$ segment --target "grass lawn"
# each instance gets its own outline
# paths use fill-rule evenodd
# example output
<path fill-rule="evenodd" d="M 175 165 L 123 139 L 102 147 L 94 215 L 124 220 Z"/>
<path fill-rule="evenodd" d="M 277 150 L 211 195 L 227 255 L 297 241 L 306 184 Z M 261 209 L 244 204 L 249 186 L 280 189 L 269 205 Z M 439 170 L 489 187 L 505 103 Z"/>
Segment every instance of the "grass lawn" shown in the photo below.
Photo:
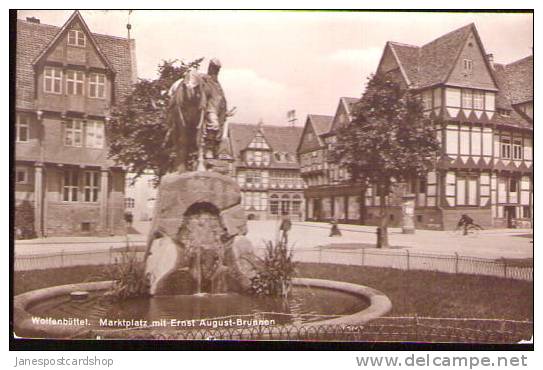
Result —
<path fill-rule="evenodd" d="M 507 266 L 516 267 L 532 267 L 534 266 L 533 262 L 534 262 L 533 258 L 502 258 L 495 260 L 498 262 L 507 264 Z"/>
<path fill-rule="evenodd" d="M 395 269 L 326 264 L 303 263 L 298 266 L 299 276 L 343 281 L 365 285 L 379 290 L 386 294 L 392 302 L 392 311 L 386 316 L 408 316 L 447 317 L 477 318 L 523 320 L 533 320 L 533 283 L 487 276 L 460 275 L 427 271 L 404 271 Z"/>
<path fill-rule="evenodd" d="M 392 301 L 393 309 L 387 316 L 414 316 L 478 318 L 522 320 L 533 320 L 533 283 L 486 276 L 458 275 L 427 271 L 405 271 L 385 268 L 322 264 L 300 263 L 298 269 L 300 277 L 319 278 L 357 283 L 378 289 L 385 293 Z M 78 266 L 76 267 L 29 271 L 19 271 L 14 273 L 14 295 L 28 291 L 56 285 L 93 281 L 104 280 L 104 266 Z"/>

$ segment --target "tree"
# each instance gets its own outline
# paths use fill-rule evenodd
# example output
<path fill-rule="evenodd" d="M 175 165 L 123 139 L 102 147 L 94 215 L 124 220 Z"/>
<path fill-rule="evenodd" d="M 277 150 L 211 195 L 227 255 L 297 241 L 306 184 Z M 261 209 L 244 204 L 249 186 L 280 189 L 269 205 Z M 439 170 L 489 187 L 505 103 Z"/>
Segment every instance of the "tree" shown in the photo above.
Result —
<path fill-rule="evenodd" d="M 127 171 L 135 173 L 134 180 L 147 171 L 152 169 L 157 183 L 164 174 L 174 169 L 173 164 L 175 154 L 172 146 L 165 142 L 167 136 L 166 111 L 169 103 L 168 90 L 175 81 L 184 76 L 187 71 L 198 68 L 203 58 L 201 58 L 187 64 L 176 61 L 164 61 L 158 66 L 159 78 L 152 80 L 140 79 L 135 85 L 130 95 L 129 95 L 111 111 L 111 119 L 108 125 L 109 156 L 118 163 L 126 167 Z"/>
<path fill-rule="evenodd" d="M 350 176 L 348 181 L 362 185 L 363 190 L 371 184 L 375 184 L 380 201 L 380 226 L 382 238 L 382 246 L 388 246 L 388 209 L 387 198 L 394 186 L 402 182 L 422 177 L 433 167 L 439 147 L 435 132 L 435 121 L 423 114 L 423 108 L 419 97 L 413 90 L 402 88 L 400 84 L 385 76 L 374 75 L 369 78 L 364 96 L 353 106 L 353 119 L 347 124 L 338 129 L 335 145 L 331 148 L 330 157 L 332 162 L 347 170 Z"/>

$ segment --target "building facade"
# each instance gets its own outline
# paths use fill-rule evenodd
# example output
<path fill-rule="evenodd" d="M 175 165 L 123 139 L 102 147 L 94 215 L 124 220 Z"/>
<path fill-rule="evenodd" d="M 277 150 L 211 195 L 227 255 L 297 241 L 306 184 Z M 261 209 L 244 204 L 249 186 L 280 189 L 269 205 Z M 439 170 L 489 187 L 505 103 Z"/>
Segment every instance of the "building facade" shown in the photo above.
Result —
<path fill-rule="evenodd" d="M 359 186 L 349 184 L 346 180 L 348 179 L 348 173 L 334 164 L 328 162 L 327 158 L 329 149 L 335 142 L 334 130 L 351 119 L 351 107 L 358 99 L 350 97 L 341 97 L 334 116 L 308 115 L 300 143 L 298 147 L 298 153 L 301 175 L 307 186 L 304 192 L 304 197 L 306 201 L 306 208 L 305 213 L 308 220 L 315 221 L 326 221 L 333 218 L 350 223 L 363 223 L 362 215 L 360 211 L 361 191 Z"/>
<path fill-rule="evenodd" d="M 304 211 L 303 192 L 304 184 L 300 176 L 300 171 L 295 149 L 301 134 L 301 128 L 258 124 L 258 125 L 231 123 L 229 127 L 229 140 L 231 160 L 231 174 L 236 180 L 241 188 L 242 202 L 248 219 L 277 219 L 283 216 L 288 216 L 293 220 L 302 220 Z M 228 161 L 227 155 L 223 152 L 221 158 Z"/>
<path fill-rule="evenodd" d="M 158 190 L 155 181 L 155 176 L 150 170 L 134 180 L 135 175 L 131 173 L 126 173 L 125 202 L 125 213 L 131 214 L 134 222 L 147 221 L 152 220 Z"/>
<path fill-rule="evenodd" d="M 15 197 L 17 209 L 32 209 L 31 214 L 23 220 L 16 220 L 17 233 L 30 226 L 25 222 L 32 218 L 33 231 L 26 235 L 43 236 L 105 235 L 124 233 L 124 197 L 125 175 L 123 169 L 107 158 L 108 151 L 107 134 L 108 113 L 113 105 L 119 102 L 130 91 L 136 76 L 134 40 L 92 33 L 77 10 L 62 27 L 41 24 L 38 19 L 17 20 L 16 69 L 16 113 L 13 124 L 15 136 Z"/>
<path fill-rule="evenodd" d="M 436 134 L 441 148 L 434 167 L 426 177 L 397 187 L 403 194 L 412 193 L 415 197 L 415 223 L 417 228 L 438 229 L 453 229 L 462 214 L 468 214 L 484 227 L 530 227 L 533 207 L 533 56 L 505 65 L 494 63 L 492 55 L 486 53 L 475 26 L 471 24 L 447 34 L 423 46 L 416 46 L 390 42 L 386 44 L 376 73 L 387 75 L 420 94 L 426 115 L 441 119 L 442 124 L 436 127 Z M 329 167 L 324 172 L 328 179 L 321 179 L 325 184 L 314 184 L 307 166 L 310 151 L 304 151 L 308 137 L 304 133 L 299 149 L 302 172 L 308 187 L 306 191 L 307 215 L 309 220 L 325 220 L 334 217 L 345 222 L 357 222 L 377 225 L 379 214 L 379 198 L 374 187 L 364 191 L 359 187 L 348 186 L 348 174 Z M 401 195 L 396 192 L 388 197 L 390 208 L 389 220 L 391 225 L 398 226 L 401 220 Z M 337 112 L 328 133 L 320 134 L 323 144 L 320 148 L 324 153 L 319 157 L 326 158 L 327 143 L 333 146 L 334 132 L 341 123 L 341 112 Z"/>

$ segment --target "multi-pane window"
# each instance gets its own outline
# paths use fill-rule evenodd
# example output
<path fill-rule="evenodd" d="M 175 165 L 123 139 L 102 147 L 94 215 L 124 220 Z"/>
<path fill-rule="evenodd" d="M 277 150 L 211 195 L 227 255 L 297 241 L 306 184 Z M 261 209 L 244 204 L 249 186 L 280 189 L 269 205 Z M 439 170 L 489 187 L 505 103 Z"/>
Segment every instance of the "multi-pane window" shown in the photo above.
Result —
<path fill-rule="evenodd" d="M 254 152 L 252 151 L 247 151 L 246 154 L 246 162 L 248 162 L 249 163 L 254 161 Z"/>
<path fill-rule="evenodd" d="M 99 194 L 99 171 L 84 171 L 84 202 L 97 202 Z"/>
<path fill-rule="evenodd" d="M 467 89 L 463 89 L 462 92 L 462 108 L 466 108 L 470 109 L 473 108 L 472 91 Z"/>
<path fill-rule="evenodd" d="M 441 105 L 441 89 L 439 88 L 437 88 L 433 90 L 433 106 L 436 107 L 440 107 Z"/>
<path fill-rule="evenodd" d="M 269 148 L 264 138 L 261 134 L 257 134 L 249 146 L 251 148 Z"/>
<path fill-rule="evenodd" d="M 279 207 L 279 203 L 278 196 L 276 195 L 272 195 L 270 201 L 270 213 L 274 215 L 278 215 Z"/>
<path fill-rule="evenodd" d="M 28 168 L 18 167 L 16 169 L 16 173 L 15 178 L 16 184 L 24 184 L 28 183 Z"/>
<path fill-rule="evenodd" d="M 513 193 L 518 191 L 518 186 L 519 180 L 516 178 L 509 178 L 509 192 L 513 192 Z"/>
<path fill-rule="evenodd" d="M 99 121 L 87 121 L 85 125 L 85 146 L 92 148 L 103 148 L 104 144 L 104 123 Z"/>
<path fill-rule="evenodd" d="M 64 172 L 63 185 L 63 195 L 62 197 L 63 201 L 72 202 L 78 202 L 79 184 L 79 174 L 77 170 L 67 170 Z"/>
<path fill-rule="evenodd" d="M 422 93 L 422 102 L 423 108 L 424 110 L 431 109 L 432 107 L 432 90 L 427 90 Z"/>
<path fill-rule="evenodd" d="M 261 182 L 261 173 L 256 171 L 247 171 L 246 174 L 246 183 L 260 184 Z"/>
<path fill-rule="evenodd" d="M 419 181 L 418 193 L 426 193 L 427 189 L 427 179 L 425 178 L 420 178 Z"/>
<path fill-rule="evenodd" d="M 89 97 L 94 98 L 105 98 L 105 75 L 103 74 L 95 73 L 91 73 L 89 76 Z"/>
<path fill-rule="evenodd" d="M 259 164 L 262 163 L 262 152 L 260 151 L 255 151 L 254 154 L 254 159 L 255 163 Z"/>
<path fill-rule="evenodd" d="M 81 71 L 75 71 L 71 70 L 66 72 L 66 84 L 67 94 L 72 95 L 83 95 L 84 87 L 84 73 Z"/>
<path fill-rule="evenodd" d="M 69 30 L 68 35 L 68 45 L 73 46 L 77 46 L 84 47 L 86 42 L 85 33 L 79 30 Z"/>
<path fill-rule="evenodd" d="M 457 176 L 456 181 L 456 205 L 463 205 L 474 206 L 478 204 L 477 199 L 477 177 L 467 176 Z"/>
<path fill-rule="evenodd" d="M 71 146 L 80 147 L 82 146 L 83 126 L 83 122 L 79 120 L 70 120 L 66 122 L 65 131 L 65 138 L 64 142 L 66 146 Z"/>
<path fill-rule="evenodd" d="M 522 215 L 523 218 L 531 218 L 531 211 L 529 206 L 523 206 L 522 209 L 523 210 Z"/>
<path fill-rule="evenodd" d="M 473 107 L 474 109 L 483 110 L 484 108 L 484 95 L 485 95 L 483 91 L 474 91 L 473 94 Z"/>
<path fill-rule="evenodd" d="M 511 142 L 510 138 L 502 137 L 500 141 L 500 145 L 501 149 L 500 148 L 501 154 L 501 158 L 508 159 L 512 158 L 511 157 Z"/>
<path fill-rule="evenodd" d="M 246 210 L 254 210 L 261 211 L 266 210 L 267 206 L 267 194 L 258 192 L 245 192 L 243 198 L 243 203 Z"/>
<path fill-rule="evenodd" d="M 47 67 L 44 70 L 44 92 L 49 93 L 61 94 L 62 90 L 61 89 L 62 74 L 62 70 L 57 68 Z"/>
<path fill-rule="evenodd" d="M 514 139 L 513 142 L 513 159 L 521 160 L 522 158 L 523 147 L 522 146 L 522 140 L 520 139 Z"/>
<path fill-rule="evenodd" d="M 129 198 L 125 198 L 125 208 L 130 209 L 135 207 L 135 202 L 134 198 L 133 198 L 127 197 Z"/>
<path fill-rule="evenodd" d="M 473 68 L 473 61 L 470 59 L 464 59 L 463 62 L 463 68 L 465 72 L 471 72 Z"/>
<path fill-rule="evenodd" d="M 28 142 L 29 140 L 29 120 L 28 116 L 22 114 L 18 114 L 16 117 L 16 141 L 19 142 Z"/>

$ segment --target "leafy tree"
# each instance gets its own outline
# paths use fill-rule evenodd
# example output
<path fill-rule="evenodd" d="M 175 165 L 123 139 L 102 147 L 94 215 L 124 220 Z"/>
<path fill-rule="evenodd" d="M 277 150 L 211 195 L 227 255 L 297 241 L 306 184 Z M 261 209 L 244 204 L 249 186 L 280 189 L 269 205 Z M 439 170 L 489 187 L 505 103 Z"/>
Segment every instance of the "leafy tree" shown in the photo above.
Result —
<path fill-rule="evenodd" d="M 198 68 L 203 58 L 201 58 L 187 64 L 176 61 L 163 61 L 158 68 L 159 78 L 152 80 L 140 79 L 135 85 L 131 93 L 121 103 L 114 107 L 111 113 L 111 119 L 108 125 L 109 156 L 118 163 L 124 166 L 128 172 L 136 173 L 134 179 L 151 169 L 155 175 L 156 182 L 158 182 L 161 176 L 174 169 L 173 164 L 174 157 L 173 146 L 166 143 L 167 131 L 166 117 L 169 100 L 167 93 L 170 87 L 175 81 L 184 76 L 187 71 Z"/>
<path fill-rule="evenodd" d="M 387 197 L 399 183 L 424 176 L 433 167 L 439 145 L 435 133 L 435 123 L 433 119 L 425 117 L 420 99 L 413 90 L 402 88 L 400 84 L 385 76 L 373 75 L 368 80 L 366 91 L 360 100 L 353 106 L 353 119 L 347 124 L 338 129 L 336 141 L 331 150 L 330 160 L 348 171 L 350 182 L 362 185 L 363 190 L 371 184 L 375 184 L 380 198 L 380 225 L 382 236 L 382 246 L 388 246 L 388 210 Z"/>

